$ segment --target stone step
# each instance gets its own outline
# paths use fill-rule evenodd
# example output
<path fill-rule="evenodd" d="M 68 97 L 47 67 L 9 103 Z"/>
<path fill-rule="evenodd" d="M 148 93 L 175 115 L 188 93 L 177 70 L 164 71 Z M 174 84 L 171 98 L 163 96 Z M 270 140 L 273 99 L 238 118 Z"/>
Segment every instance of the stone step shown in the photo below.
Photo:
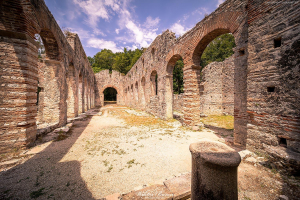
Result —
<path fill-rule="evenodd" d="M 121 195 L 118 193 L 113 194 L 108 196 L 103 199 L 108 200 L 142 200 L 149 199 L 170 200 L 185 200 L 190 199 L 191 195 L 191 173 L 188 173 L 165 181 L 162 186 L 159 184 L 150 186 L 139 190 L 133 191 L 129 193 Z"/>

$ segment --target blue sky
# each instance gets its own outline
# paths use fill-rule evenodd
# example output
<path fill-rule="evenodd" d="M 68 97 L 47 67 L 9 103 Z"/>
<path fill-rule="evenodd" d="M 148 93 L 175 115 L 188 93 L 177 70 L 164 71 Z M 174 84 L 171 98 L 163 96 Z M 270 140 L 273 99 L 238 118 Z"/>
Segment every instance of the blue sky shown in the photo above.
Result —
<path fill-rule="evenodd" d="M 195 26 L 195 24 L 203 19 L 205 14 L 209 14 L 217 8 L 224 0 L 134 0 L 45 0 L 46 4 L 61 28 L 66 28 L 78 34 L 87 55 L 92 57 L 103 48 L 110 49 L 114 52 L 122 51 L 125 46 L 128 49 L 134 49 L 144 47 L 148 47 L 155 38 L 164 31 L 168 29 L 176 33 L 176 36 L 182 35 L 188 30 Z"/>

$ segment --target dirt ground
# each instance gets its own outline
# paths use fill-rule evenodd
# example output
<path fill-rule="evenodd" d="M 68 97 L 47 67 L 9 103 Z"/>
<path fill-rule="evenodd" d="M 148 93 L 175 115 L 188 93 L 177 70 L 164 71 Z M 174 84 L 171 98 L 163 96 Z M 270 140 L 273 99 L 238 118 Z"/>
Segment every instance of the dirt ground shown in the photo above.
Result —
<path fill-rule="evenodd" d="M 194 131 L 184 127 L 176 120 L 164 121 L 146 113 L 120 106 L 108 105 L 99 110 L 95 109 L 88 112 L 73 122 L 70 130 L 66 133 L 62 132 L 52 133 L 38 139 L 36 146 L 28 150 L 22 151 L 18 156 L 3 158 L 0 167 L 0 199 L 100 199 L 114 193 L 125 193 L 155 184 L 162 184 L 165 180 L 191 171 L 191 155 L 189 151 L 189 145 L 202 139 L 208 139 L 223 142 L 228 142 L 223 134 L 215 134 L 212 130 L 204 128 L 200 131 Z M 277 199 L 281 195 L 287 196 L 291 199 L 298 199 L 297 195 L 300 184 L 296 177 L 286 177 L 275 171 L 258 164 L 265 159 L 253 154 L 245 157 L 238 170 L 239 199 Z"/>

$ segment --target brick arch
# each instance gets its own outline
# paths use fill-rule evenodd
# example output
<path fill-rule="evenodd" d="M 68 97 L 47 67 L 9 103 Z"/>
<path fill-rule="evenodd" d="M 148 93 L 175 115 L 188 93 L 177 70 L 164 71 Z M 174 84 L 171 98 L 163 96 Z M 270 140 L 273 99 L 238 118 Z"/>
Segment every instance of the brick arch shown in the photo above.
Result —
<path fill-rule="evenodd" d="M 46 29 L 42 29 L 39 33 L 40 36 L 43 42 L 45 48 L 46 56 L 50 59 L 55 60 L 59 60 L 60 54 L 59 48 L 58 45 L 57 40 L 54 35 L 51 31 L 52 30 Z"/>
<path fill-rule="evenodd" d="M 69 65 L 66 77 L 67 85 L 67 91 L 68 89 L 67 96 L 67 117 L 70 118 L 77 116 L 78 112 L 78 108 L 76 106 L 76 100 L 78 100 L 78 96 L 76 92 L 76 86 L 75 82 L 76 78 L 75 72 L 75 68 L 72 62 L 70 62 Z"/>
<path fill-rule="evenodd" d="M 189 55 L 191 64 L 198 65 L 200 64 L 201 55 L 208 44 L 214 39 L 220 35 L 227 33 L 237 34 L 239 27 L 243 26 L 245 22 L 245 13 L 233 11 L 228 11 L 226 12 L 222 12 L 218 14 L 212 15 L 208 17 L 203 20 L 197 25 L 201 27 L 201 32 L 195 31 L 194 35 L 188 43 L 190 44 L 189 50 L 194 53 Z"/>
<path fill-rule="evenodd" d="M 166 75 L 164 78 L 165 84 L 164 82 L 165 88 L 165 93 L 166 111 L 166 118 L 169 119 L 173 118 L 173 70 L 176 63 L 182 56 L 179 54 L 175 54 L 170 58 L 169 58 L 165 71 L 166 71 Z"/>
<path fill-rule="evenodd" d="M 88 77 L 88 82 L 93 85 L 94 75 L 87 59 L 79 38 L 77 34 L 70 34 L 65 36 L 44 1 L 36 0 L 11 0 L 7 1 L 0 1 L 0 36 L 6 39 L 0 40 L 1 46 L 8 47 L 0 49 L 6 54 L 10 56 L 1 57 L 7 64 L 3 67 L 8 70 L 6 82 L 15 82 L 21 86 L 14 88 L 14 95 L 6 95 L 8 100 L 21 99 L 26 98 L 26 103 L 19 105 L 8 105 L 17 109 L 22 108 L 24 118 L 12 118 L 7 116 L 14 116 L 15 110 L 11 109 L 4 117 L 1 112 L 0 117 L 8 122 L 13 121 L 10 128 L 6 130 L 4 134 L 11 135 L 12 141 L 16 140 L 18 142 L 8 143 L 5 147 L 5 151 L 14 146 L 18 147 L 30 145 L 34 142 L 37 134 L 41 128 L 37 122 L 48 121 L 59 126 L 67 123 L 67 111 L 68 86 L 68 72 L 71 60 L 76 72 L 81 71 L 85 71 L 84 77 Z M 38 60 L 38 43 L 34 40 L 36 34 L 39 34 L 45 46 L 46 56 Z M 75 109 L 71 112 L 75 113 L 78 108 L 77 102 L 79 94 L 75 94 Z M 42 103 L 39 99 L 51 99 L 55 104 Z M 78 85 L 75 80 L 73 85 L 74 91 L 78 91 Z M 53 113 L 54 118 L 47 117 L 46 113 Z M 32 95 L 35 87 L 39 96 Z M 38 110 L 43 114 L 43 118 L 39 118 Z M 18 122 L 25 125 L 21 127 L 17 126 Z M 12 90 L 9 87 L 5 90 L 9 93 Z M 13 77 L 18 77 L 18 82 L 15 81 Z M 49 105 L 46 111 L 44 105 Z M 48 94 L 52 98 L 45 98 Z M 76 80 L 79 73 L 76 73 Z M 16 51 L 11 51 L 12 47 Z M 37 103 L 41 103 L 39 108 Z M 4 129 L 1 124 L 0 129 Z M 18 68 L 23 70 L 14 70 Z M 0 101 L 1 107 L 3 105 Z M 26 86 L 24 91 L 24 85 Z"/>
<path fill-rule="evenodd" d="M 235 36 L 239 34 L 239 30 L 246 22 L 246 13 L 238 11 L 220 11 L 219 13 L 215 13 L 204 19 L 196 25 L 197 29 L 195 27 L 185 34 L 189 37 L 183 37 L 180 43 L 173 46 L 166 57 L 167 62 L 175 55 L 179 54 L 184 60 L 186 66 L 195 65 L 199 66 L 201 56 L 203 51 L 208 43 L 216 37 L 225 33 L 231 33 Z"/>
<path fill-rule="evenodd" d="M 166 68 L 167 75 L 172 75 L 173 69 L 177 61 L 181 58 L 183 59 L 181 55 L 179 54 L 175 54 L 170 58 L 169 58 Z"/>
<path fill-rule="evenodd" d="M 200 65 L 201 57 L 208 44 L 213 40 L 219 36 L 228 33 L 230 33 L 230 30 L 228 29 L 218 28 L 208 33 L 201 39 L 196 47 L 193 52 L 192 56 L 192 60 L 195 65 Z"/>

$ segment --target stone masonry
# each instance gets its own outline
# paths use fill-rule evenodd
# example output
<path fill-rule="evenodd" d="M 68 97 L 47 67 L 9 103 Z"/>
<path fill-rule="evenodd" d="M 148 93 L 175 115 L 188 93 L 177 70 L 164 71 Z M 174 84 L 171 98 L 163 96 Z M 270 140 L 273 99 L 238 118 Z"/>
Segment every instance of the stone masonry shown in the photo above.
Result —
<path fill-rule="evenodd" d="M 182 36 L 178 38 L 171 32 L 167 30 L 156 38 L 128 73 L 119 81 L 118 90 L 122 88 L 124 93 L 118 94 L 124 97 L 124 105 L 144 110 L 163 119 L 173 118 L 173 97 L 172 80 L 173 68 L 177 60 L 181 58 L 184 60 L 184 92 L 182 98 L 183 123 L 188 126 L 192 126 L 198 123 L 200 119 L 200 114 L 221 114 L 225 112 L 234 115 L 234 142 L 252 150 L 266 151 L 274 156 L 274 148 L 281 149 L 288 153 L 290 161 L 299 164 L 299 160 L 300 132 L 299 71 L 299 48 L 300 23 L 299 18 L 300 2 L 291 0 L 287 4 L 281 1 L 253 0 L 246 1 L 238 0 L 227 0 L 217 8 L 214 12 L 207 16 L 194 27 Z M 222 64 L 212 63 L 211 67 L 218 71 L 206 72 L 206 79 L 210 80 L 213 85 L 206 88 L 202 78 L 200 62 L 202 53 L 208 44 L 215 38 L 225 33 L 232 33 L 235 38 L 236 45 L 233 56 Z M 154 82 L 157 74 L 157 84 Z M 212 111 L 208 112 L 210 105 Z"/>
<path fill-rule="evenodd" d="M 228 114 L 233 115 L 234 111 L 234 65 L 233 58 L 231 57 L 222 62 L 215 62 L 211 63 L 205 67 L 202 71 L 200 87 L 200 103 L 201 101 L 200 112 L 201 114 L 210 115 L 217 115 Z"/>
<path fill-rule="evenodd" d="M 124 104 L 124 94 L 123 87 L 119 87 L 124 84 L 123 81 L 123 79 L 124 75 L 116 71 L 112 71 L 112 73 L 109 72 L 109 70 L 104 70 L 95 74 L 97 85 L 96 84 L 97 90 L 95 91 L 99 91 L 97 93 L 98 98 L 96 100 L 96 104 L 99 106 L 103 106 L 104 104 L 104 95 L 103 93 L 106 88 L 111 87 L 117 90 L 117 104 L 121 104 L 120 105 Z"/>
<path fill-rule="evenodd" d="M 199 123 L 202 108 L 214 104 L 214 110 L 221 113 L 224 109 L 231 113 L 233 107 L 234 123 L 234 142 L 248 149 L 264 151 L 276 157 L 279 150 L 287 154 L 285 161 L 299 165 L 300 128 L 299 52 L 300 42 L 300 2 L 296 0 L 287 1 L 249 0 L 227 0 L 181 37 L 177 38 L 168 29 L 156 38 L 125 76 L 114 71 L 111 75 L 106 71 L 100 72 L 94 76 L 77 34 L 69 34 L 65 37 L 43 1 L 39 0 L 10 0 L 0 2 L 0 55 L 1 59 L 0 110 L 0 147 L 2 152 L 10 148 L 29 145 L 34 141 L 37 127 L 36 122 L 65 124 L 67 118 L 77 115 L 96 105 L 103 106 L 103 90 L 108 87 L 114 87 L 118 93 L 118 103 L 146 111 L 163 119 L 173 118 L 173 95 L 172 80 L 173 68 L 177 60 L 182 58 L 184 62 L 184 88 L 182 109 L 184 126 L 192 126 Z M 213 81 L 214 73 L 222 73 L 221 79 L 215 81 L 213 90 L 207 91 L 215 98 L 219 97 L 219 101 L 209 102 L 208 94 L 203 105 L 204 91 L 200 63 L 202 52 L 212 40 L 225 33 L 233 33 L 236 45 L 232 59 L 233 64 L 224 64 L 209 75 Z M 37 44 L 33 39 L 35 34 L 40 34 L 46 49 L 46 57 L 39 62 L 37 58 Z M 38 87 L 42 88 L 39 96 L 41 105 L 36 105 Z M 53 95 L 48 96 L 47 89 L 59 88 Z M 44 83 L 48 81 L 54 88 L 48 88 Z M 233 91 L 233 95 L 227 96 L 228 91 Z M 54 112 L 56 116 L 48 116 L 50 112 Z M 232 78 L 226 77 L 233 74 Z"/>
<path fill-rule="evenodd" d="M 215 62 L 211 63 L 204 68 L 202 70 L 200 86 L 200 108 L 199 113 L 206 115 L 221 115 L 225 114 L 234 115 L 234 66 L 233 57 L 229 57 L 223 62 Z M 184 94 L 173 94 L 173 109 L 182 112 L 183 110 L 183 100 Z"/>
<path fill-rule="evenodd" d="M 43 1 L 37 0 L 11 0 L 7 1 L 0 1 L 0 102 L 0 152 L 3 153 L 26 146 L 30 146 L 35 140 L 39 127 L 56 126 L 61 126 L 67 123 L 67 118 L 74 117 L 90 108 L 94 107 L 95 94 L 94 89 L 95 80 L 94 75 L 77 34 L 69 33 L 65 36 L 59 26 Z M 38 45 L 34 38 L 35 34 L 39 34 L 44 44 L 46 53 L 42 59 L 38 60 Z"/>

